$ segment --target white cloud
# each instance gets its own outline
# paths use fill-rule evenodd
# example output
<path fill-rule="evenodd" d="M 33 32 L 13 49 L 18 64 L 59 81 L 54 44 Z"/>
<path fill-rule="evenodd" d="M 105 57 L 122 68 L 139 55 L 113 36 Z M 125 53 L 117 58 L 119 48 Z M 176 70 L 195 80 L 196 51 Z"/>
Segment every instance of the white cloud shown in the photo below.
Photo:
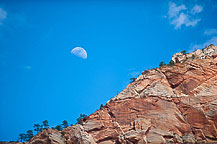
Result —
<path fill-rule="evenodd" d="M 86 59 L 87 59 L 87 53 L 84 48 L 80 47 L 76 47 L 72 49 L 71 52 L 73 54 L 81 58 Z"/>
<path fill-rule="evenodd" d="M 199 19 L 190 19 L 189 15 L 185 14 L 186 13 L 181 13 L 178 17 L 174 18 L 171 22 L 171 24 L 175 25 L 175 29 L 177 29 L 181 27 L 183 25 L 187 26 L 186 27 L 190 26 L 194 26 L 201 20 Z"/>
<path fill-rule="evenodd" d="M 217 45 L 217 29 L 209 29 L 205 30 L 203 34 L 207 37 L 208 35 L 208 39 L 205 41 L 201 43 L 195 43 L 190 45 L 190 48 L 188 52 L 190 53 L 197 49 L 201 49 L 206 47 L 210 45 L 211 44 Z"/>
<path fill-rule="evenodd" d="M 176 4 L 172 2 L 169 3 L 169 8 L 168 15 L 170 18 L 174 17 L 178 15 L 180 11 L 185 10 L 186 10 L 186 9 L 185 5 L 176 6 Z"/>
<path fill-rule="evenodd" d="M 208 29 L 204 31 L 204 34 L 209 36 L 210 35 L 217 34 L 217 29 Z"/>
<path fill-rule="evenodd" d="M 141 73 L 137 71 L 132 71 L 134 72 L 130 72 L 130 76 L 133 77 L 139 77 L 137 76 Z"/>
<path fill-rule="evenodd" d="M 190 46 L 190 48 L 189 52 L 191 52 L 196 49 L 201 49 L 206 47 L 210 45 L 211 44 L 217 45 L 217 36 L 214 36 L 212 37 L 203 43 L 199 44 L 194 44 Z"/>
<path fill-rule="evenodd" d="M 171 24 L 175 26 L 175 29 L 177 29 L 181 28 L 182 25 L 187 26 L 185 27 L 192 26 L 192 27 L 195 26 L 200 20 L 200 18 L 197 18 L 195 15 L 201 12 L 202 12 L 203 8 L 203 7 L 199 5 L 195 5 L 190 11 L 187 9 L 185 5 L 175 6 L 177 5 L 173 2 L 170 2 L 169 4 L 168 17 Z"/>
<path fill-rule="evenodd" d="M 203 7 L 199 5 L 195 5 L 191 10 L 192 15 L 193 14 L 196 14 L 202 12 L 203 8 Z"/>
<path fill-rule="evenodd" d="M 1 8 L 0 9 L 0 26 L 5 18 L 6 20 L 7 14 L 7 12 Z"/>

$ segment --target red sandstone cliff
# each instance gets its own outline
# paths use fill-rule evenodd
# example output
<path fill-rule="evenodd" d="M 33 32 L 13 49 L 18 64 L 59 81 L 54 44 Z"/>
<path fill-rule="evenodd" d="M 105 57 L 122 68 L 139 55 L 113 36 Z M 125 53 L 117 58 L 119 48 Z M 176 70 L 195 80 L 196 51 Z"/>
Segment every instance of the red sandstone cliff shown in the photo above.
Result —
<path fill-rule="evenodd" d="M 50 129 L 40 132 L 30 140 L 27 144 L 46 144 L 50 143 L 55 144 L 92 144 L 96 143 L 105 144 L 111 144 L 115 143 L 120 144 L 139 144 L 152 143 L 156 144 L 173 143 L 217 143 L 217 58 L 217 47 L 212 45 L 205 49 L 196 51 L 191 54 L 176 53 L 172 58 L 175 62 L 175 65 L 171 66 L 164 66 L 160 68 L 144 71 L 134 82 L 129 84 L 123 91 L 107 102 L 107 104 L 101 109 L 90 115 L 82 124 L 78 124 L 67 128 L 60 132 L 56 130 Z"/>

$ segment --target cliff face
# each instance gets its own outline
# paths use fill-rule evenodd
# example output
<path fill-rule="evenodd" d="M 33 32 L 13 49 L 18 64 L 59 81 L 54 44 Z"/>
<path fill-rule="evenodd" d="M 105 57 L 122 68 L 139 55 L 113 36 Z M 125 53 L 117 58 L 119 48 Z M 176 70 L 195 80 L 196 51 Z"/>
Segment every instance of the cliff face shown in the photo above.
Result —
<path fill-rule="evenodd" d="M 76 143 L 85 144 L 92 144 L 96 143 L 105 144 L 121 143 L 126 144 L 132 144 L 136 143 L 140 144 L 147 143 L 192 143 L 217 143 L 217 57 L 217 46 L 210 46 L 203 50 L 198 50 L 190 54 L 177 53 L 172 58 L 176 64 L 172 66 L 164 66 L 160 68 L 144 71 L 134 82 L 129 84 L 122 92 L 107 102 L 105 106 L 88 117 L 82 124 L 78 124 L 67 128 L 60 132 L 50 129 L 39 133 L 31 139 L 28 143 L 34 144 L 43 143 L 61 143 L 72 144 Z"/>

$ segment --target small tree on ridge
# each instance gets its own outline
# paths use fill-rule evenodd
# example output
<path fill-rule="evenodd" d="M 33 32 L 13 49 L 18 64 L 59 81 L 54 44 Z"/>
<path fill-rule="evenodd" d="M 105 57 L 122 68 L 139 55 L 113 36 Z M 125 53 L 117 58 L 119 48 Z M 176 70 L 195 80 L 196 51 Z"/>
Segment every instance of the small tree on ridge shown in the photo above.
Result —
<path fill-rule="evenodd" d="M 44 129 L 48 129 L 49 127 L 48 121 L 46 120 L 45 120 L 42 122 L 43 124 Z"/>
<path fill-rule="evenodd" d="M 38 134 L 38 132 L 42 131 L 42 125 L 38 124 L 34 124 L 33 128 L 34 126 L 34 132 L 35 130 Z"/>
<path fill-rule="evenodd" d="M 63 128 L 67 128 L 68 126 L 68 122 L 65 120 L 62 122 Z"/>

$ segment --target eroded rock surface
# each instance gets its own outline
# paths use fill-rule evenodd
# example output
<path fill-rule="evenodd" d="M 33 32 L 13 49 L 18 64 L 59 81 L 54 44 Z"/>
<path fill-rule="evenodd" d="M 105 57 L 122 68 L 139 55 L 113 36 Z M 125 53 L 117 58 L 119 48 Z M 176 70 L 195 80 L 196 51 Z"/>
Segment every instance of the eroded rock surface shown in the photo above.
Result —
<path fill-rule="evenodd" d="M 44 130 L 41 132 L 40 132 L 33 137 L 35 138 L 33 138 L 28 142 L 25 143 L 27 144 L 43 144 L 47 143 L 58 144 L 63 144 L 65 143 L 65 139 L 61 133 L 59 131 L 51 129 L 47 129 L 49 130 Z"/>
<path fill-rule="evenodd" d="M 217 59 L 216 55 L 217 51 L 217 46 L 210 46 L 203 50 L 198 50 L 191 54 L 176 54 L 172 57 L 176 64 L 172 66 L 164 66 L 160 68 L 144 71 L 134 82 L 129 84 L 126 89 L 110 100 L 107 103 L 103 108 L 90 115 L 85 122 L 81 126 L 80 124 L 69 127 L 63 130 L 62 133 L 54 130 L 46 130 L 33 137 L 28 143 L 45 143 L 86 144 L 92 144 L 96 143 L 105 144 L 123 144 L 136 144 L 153 143 L 157 144 L 164 143 L 217 143 Z"/>

